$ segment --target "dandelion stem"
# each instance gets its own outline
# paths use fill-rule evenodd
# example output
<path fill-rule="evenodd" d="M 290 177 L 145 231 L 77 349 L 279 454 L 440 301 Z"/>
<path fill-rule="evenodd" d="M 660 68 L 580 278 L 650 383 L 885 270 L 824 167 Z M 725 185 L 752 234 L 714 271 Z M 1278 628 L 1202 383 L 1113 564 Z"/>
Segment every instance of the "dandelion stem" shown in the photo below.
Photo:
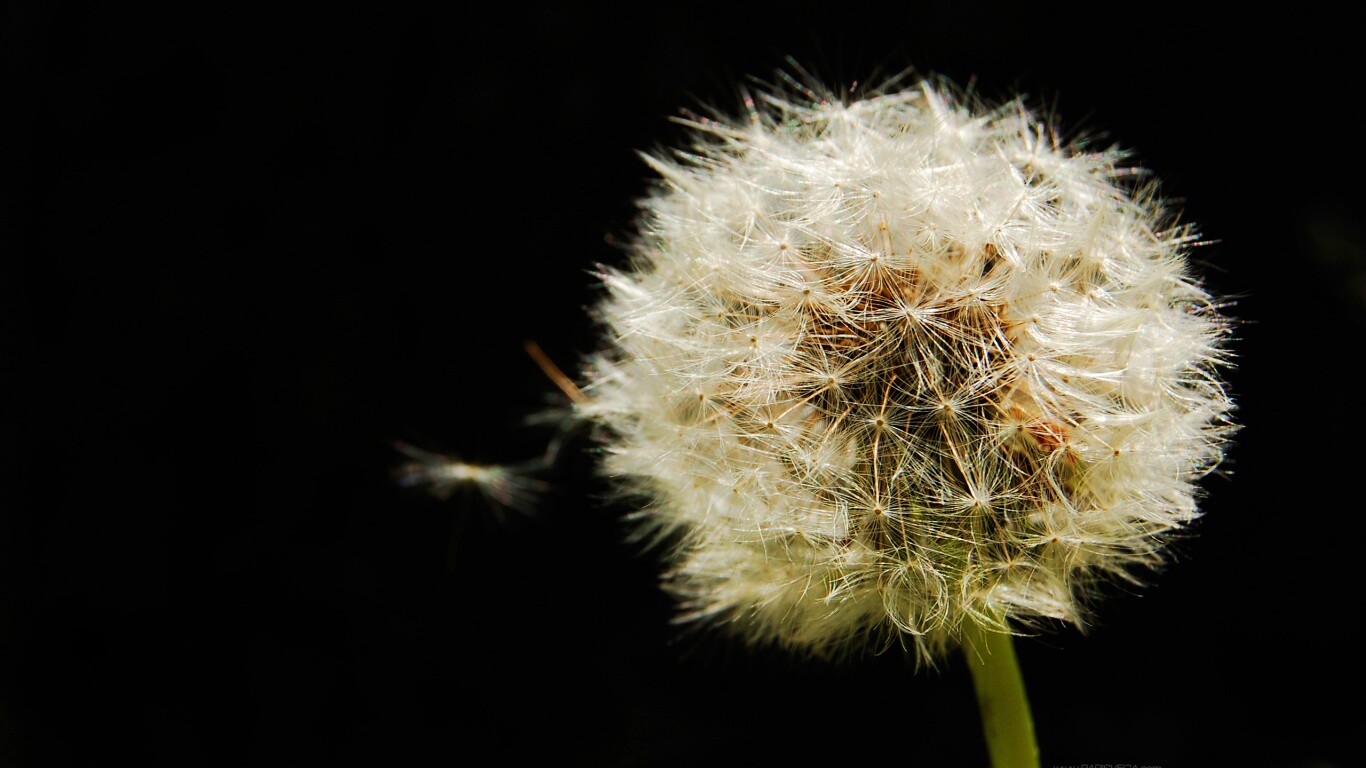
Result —
<path fill-rule="evenodd" d="M 1010 635 L 969 621 L 964 624 L 963 648 L 973 679 L 982 719 L 984 733 L 993 768 L 1036 768 L 1040 765 L 1032 718 L 1022 676 Z"/>

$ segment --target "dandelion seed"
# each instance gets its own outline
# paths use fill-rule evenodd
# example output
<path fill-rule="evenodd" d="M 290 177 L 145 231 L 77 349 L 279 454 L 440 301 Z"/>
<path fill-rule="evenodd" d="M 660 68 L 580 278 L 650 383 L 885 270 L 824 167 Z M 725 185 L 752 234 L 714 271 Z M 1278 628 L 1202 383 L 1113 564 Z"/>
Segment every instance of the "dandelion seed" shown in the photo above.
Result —
<path fill-rule="evenodd" d="M 394 448 L 411 460 L 397 467 L 394 474 L 402 487 L 421 487 L 440 499 L 448 499 L 457 489 L 468 488 L 477 490 L 495 510 L 509 509 L 523 513 L 531 513 L 540 496 L 548 487 L 545 482 L 528 475 L 540 468 L 540 461 L 514 465 L 486 465 L 466 463 L 451 456 L 427 451 L 399 441 Z"/>

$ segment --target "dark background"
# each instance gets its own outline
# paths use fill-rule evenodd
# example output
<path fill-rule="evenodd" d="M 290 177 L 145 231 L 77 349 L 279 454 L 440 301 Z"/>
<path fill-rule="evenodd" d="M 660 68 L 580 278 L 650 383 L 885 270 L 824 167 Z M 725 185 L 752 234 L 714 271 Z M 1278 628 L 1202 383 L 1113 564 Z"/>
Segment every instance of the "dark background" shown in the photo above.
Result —
<path fill-rule="evenodd" d="M 1227 16 L 1208 21 L 1154 7 L 928 4 L 909 1 L 880 5 L 630 4 L 626 10 L 503 3 L 456 11 L 394 5 L 148 10 L 34 2 L 3 5 L 0 290 L 3 505 L 0 509 L 0 763 L 11 766 L 134 764 L 152 766 L 507 763 L 531 754 L 570 764 L 674 765 L 756 758 L 793 765 L 822 754 L 855 765 L 985 765 L 968 674 L 955 658 L 938 671 L 918 671 L 898 652 L 834 666 L 741 649 L 728 640 L 679 634 L 656 584 L 657 560 L 622 542 L 621 509 L 603 503 L 586 454 L 571 452 L 536 516 L 498 520 L 478 499 L 442 503 L 394 487 L 395 439 L 494 463 L 534 456 L 548 435 L 519 424 L 554 392 L 520 348 L 531 337 L 567 368 L 594 346 L 592 264 L 622 259 L 607 237 L 625 232 L 650 173 L 633 153 L 681 138 L 667 117 L 700 104 L 735 105 L 734 82 L 749 73 L 769 78 L 787 55 L 842 86 L 915 65 L 998 99 L 1019 90 L 1061 115 L 1065 129 L 1107 134 L 1135 151 L 1214 243 L 1196 253 L 1214 291 L 1236 297 L 1238 367 L 1230 376 L 1244 426 L 1223 474 L 1207 479 L 1207 516 L 1143 595 L 1114 589 L 1088 637 L 1070 630 L 1019 643 L 1046 764 L 1346 766 L 1354 709 L 1357 644 L 1343 626 L 1357 616 L 1360 486 L 1357 363 L 1366 316 L 1360 129 L 1347 109 L 1359 74 L 1353 23 L 1284 5 L 1276 16 Z"/>

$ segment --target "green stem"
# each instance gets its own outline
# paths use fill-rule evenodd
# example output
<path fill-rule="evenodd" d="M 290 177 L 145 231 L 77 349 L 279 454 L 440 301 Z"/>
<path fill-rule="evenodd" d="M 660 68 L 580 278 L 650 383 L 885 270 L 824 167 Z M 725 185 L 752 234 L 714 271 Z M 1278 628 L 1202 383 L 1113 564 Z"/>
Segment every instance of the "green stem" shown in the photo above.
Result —
<path fill-rule="evenodd" d="M 1032 718 L 1019 665 L 1013 647 L 1010 635 L 983 627 L 969 620 L 963 626 L 963 647 L 973 679 L 982 719 L 984 732 L 993 768 L 1038 768 L 1040 764 Z"/>

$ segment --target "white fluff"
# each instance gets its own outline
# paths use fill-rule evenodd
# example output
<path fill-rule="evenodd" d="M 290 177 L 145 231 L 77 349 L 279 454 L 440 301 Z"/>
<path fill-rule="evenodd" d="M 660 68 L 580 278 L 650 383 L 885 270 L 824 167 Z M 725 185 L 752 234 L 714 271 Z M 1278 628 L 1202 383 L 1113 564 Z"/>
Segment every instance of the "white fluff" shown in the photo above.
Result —
<path fill-rule="evenodd" d="M 596 310 L 606 329 L 606 348 L 591 360 L 581 413 L 605 426 L 606 471 L 649 502 L 638 516 L 644 532 L 670 542 L 672 565 L 665 578 L 689 618 L 727 624 L 751 640 L 818 654 L 881 646 L 888 638 L 911 637 L 921 657 L 931 661 L 954 643 L 965 618 L 1003 629 L 1027 627 L 1041 617 L 1080 622 L 1080 601 L 1098 577 L 1122 576 L 1158 561 L 1165 537 L 1197 516 L 1195 482 L 1222 458 L 1231 405 L 1218 376 L 1228 326 L 1189 271 L 1184 252 L 1195 236 L 1168 213 L 1116 150 L 1092 152 L 1059 143 L 1051 128 L 1017 102 L 990 111 L 929 83 L 848 102 L 814 89 L 765 94 L 741 121 L 696 120 L 694 147 L 648 161 L 663 179 L 646 199 L 630 268 L 603 274 L 608 296 Z"/>

